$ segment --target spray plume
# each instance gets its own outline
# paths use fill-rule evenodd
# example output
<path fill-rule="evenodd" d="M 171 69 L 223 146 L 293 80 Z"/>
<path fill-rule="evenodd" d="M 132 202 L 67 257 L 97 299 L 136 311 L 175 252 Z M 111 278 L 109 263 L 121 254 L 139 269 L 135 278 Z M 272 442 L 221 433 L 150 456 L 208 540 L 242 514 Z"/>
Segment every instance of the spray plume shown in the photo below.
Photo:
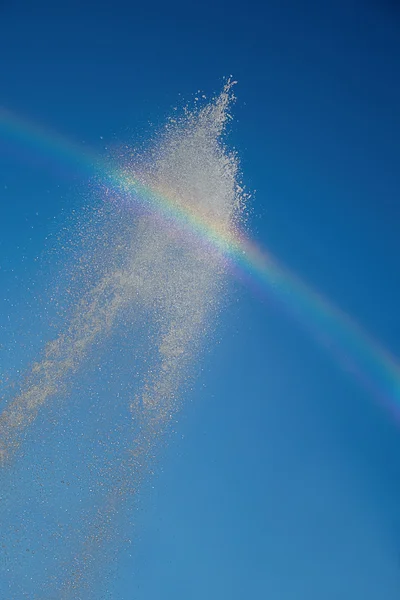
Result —
<path fill-rule="evenodd" d="M 114 463 L 105 461 L 97 476 L 108 482 L 100 504 L 82 528 L 82 537 L 72 546 L 70 564 L 63 569 L 63 576 L 52 578 L 52 586 L 57 585 L 57 598 L 76 598 L 99 549 L 112 539 L 114 514 L 135 492 L 152 467 L 158 446 L 179 407 L 182 393 L 192 373 L 198 351 L 213 326 L 225 283 L 226 260 L 215 246 L 199 239 L 190 229 L 186 229 L 177 222 L 145 208 L 138 213 L 126 192 L 108 189 L 105 182 L 102 192 L 108 203 L 103 213 L 104 235 L 92 234 L 96 240 L 89 267 L 97 280 L 83 295 L 76 291 L 75 311 L 56 339 L 46 345 L 42 358 L 32 366 L 16 396 L 8 402 L 0 415 L 0 456 L 3 468 L 13 463 L 28 431 L 49 403 L 68 391 L 74 376 L 76 380 L 95 349 L 101 347 L 107 352 L 107 340 L 112 340 L 126 325 L 134 322 L 148 331 L 146 343 L 133 339 L 128 345 L 133 355 L 138 352 L 137 344 L 143 343 L 143 352 L 147 357 L 140 369 L 133 396 L 125 398 L 127 407 L 124 426 L 130 421 L 131 434 L 127 435 L 123 455 Z M 159 194 L 167 194 L 176 207 L 210 223 L 227 238 L 234 238 L 242 216 L 245 197 L 238 181 L 239 173 L 237 156 L 224 145 L 223 136 L 229 117 L 229 106 L 233 99 L 232 82 L 228 81 L 220 95 L 208 103 L 184 111 L 182 116 L 168 121 L 167 125 L 143 155 L 119 155 L 123 179 L 132 178 Z M 120 216 L 107 222 L 104 216 L 110 215 L 110 207 Z"/>

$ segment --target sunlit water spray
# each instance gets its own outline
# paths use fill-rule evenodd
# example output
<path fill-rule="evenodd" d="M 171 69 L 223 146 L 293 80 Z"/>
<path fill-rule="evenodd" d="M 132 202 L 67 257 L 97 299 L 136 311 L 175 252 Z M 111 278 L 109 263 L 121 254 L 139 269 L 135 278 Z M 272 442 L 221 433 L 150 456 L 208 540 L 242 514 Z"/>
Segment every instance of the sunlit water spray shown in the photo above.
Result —
<path fill-rule="evenodd" d="M 106 462 L 96 473 L 107 481 L 107 489 L 94 515 L 81 525 L 82 535 L 77 539 L 59 576 L 55 575 L 41 589 L 64 598 L 77 598 L 89 567 L 95 561 L 98 548 L 111 540 L 113 529 L 112 518 L 116 511 L 137 489 L 144 476 L 151 470 L 159 443 L 179 407 L 183 390 L 193 372 L 194 362 L 200 348 L 213 326 L 225 283 L 226 262 L 223 256 L 213 244 L 199 238 L 194 231 L 145 207 L 138 213 L 130 196 L 129 186 L 116 189 L 100 183 L 100 193 L 108 205 L 102 217 L 107 235 L 93 235 L 89 278 L 97 279 L 89 290 L 80 295 L 76 288 L 74 300 L 75 311 L 58 336 L 47 344 L 42 357 L 31 367 L 16 397 L 9 400 L 0 416 L 0 456 L 3 467 L 13 464 L 23 446 L 28 431 L 44 410 L 62 394 L 66 403 L 74 381 L 78 383 L 82 367 L 99 347 L 107 354 L 107 339 L 115 341 L 115 334 L 134 323 L 149 334 L 132 338 L 125 348 L 134 355 L 141 354 L 147 357 L 136 374 L 131 396 L 124 394 L 127 410 L 124 416 L 124 446 L 116 463 Z M 237 156 L 228 150 L 222 139 L 229 116 L 229 106 L 233 98 L 232 83 L 228 82 L 220 95 L 212 101 L 183 112 L 179 118 L 171 119 L 146 153 L 132 157 L 126 153 L 118 157 L 121 166 L 121 181 L 133 180 L 161 195 L 166 195 L 178 209 L 208 223 L 226 239 L 234 238 L 243 213 L 245 198 L 240 183 Z M 110 206 L 124 218 L 107 222 L 104 216 L 110 213 Z M 83 224 L 86 234 L 91 235 L 90 226 Z M 128 421 L 132 434 L 125 435 Z M 82 597 L 89 597 L 87 588 Z"/>

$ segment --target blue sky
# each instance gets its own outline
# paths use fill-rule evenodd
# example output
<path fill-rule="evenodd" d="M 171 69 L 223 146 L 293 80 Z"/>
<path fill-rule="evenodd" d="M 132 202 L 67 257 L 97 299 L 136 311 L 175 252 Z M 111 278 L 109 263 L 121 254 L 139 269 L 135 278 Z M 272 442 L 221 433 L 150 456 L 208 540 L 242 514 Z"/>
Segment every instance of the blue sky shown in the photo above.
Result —
<path fill-rule="evenodd" d="M 100 151 L 117 139 L 141 139 L 151 124 L 161 124 L 181 97 L 188 99 L 200 88 L 210 95 L 220 89 L 223 77 L 232 74 L 239 81 L 231 139 L 241 156 L 245 183 L 254 193 L 251 226 L 254 236 L 295 272 L 352 316 L 395 355 L 400 355 L 399 195 L 400 111 L 400 12 L 395 3 L 367 1 L 232 3 L 157 3 L 138 5 L 116 1 L 79 3 L 73 0 L 65 5 L 47 2 L 0 2 L 0 105 Z M 256 598 L 315 600 L 398 598 L 400 587 L 400 432 L 392 417 L 277 307 L 254 296 L 238 283 L 221 318 L 218 343 L 204 356 L 204 369 L 180 417 L 177 431 L 162 459 L 162 467 L 143 493 L 132 534 L 132 550 L 121 556 L 117 579 L 111 584 L 117 600 Z M 0 309 L 2 369 L 14 371 L 35 356 L 49 325 L 40 305 L 54 274 L 51 259 L 39 268 L 35 257 L 43 254 L 72 204 L 79 207 L 86 179 L 71 167 L 55 168 L 49 158 L 0 143 Z M 6 600 L 23 598 L 22 591 L 1 589 Z"/>

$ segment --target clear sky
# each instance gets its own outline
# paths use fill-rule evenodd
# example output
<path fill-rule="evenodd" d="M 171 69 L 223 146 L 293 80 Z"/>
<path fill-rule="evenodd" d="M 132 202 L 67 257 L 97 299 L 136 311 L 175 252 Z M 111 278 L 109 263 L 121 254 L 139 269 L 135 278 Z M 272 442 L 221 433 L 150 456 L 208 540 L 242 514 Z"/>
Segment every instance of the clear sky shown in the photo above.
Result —
<path fill-rule="evenodd" d="M 240 154 L 246 187 L 255 191 L 250 226 L 253 236 L 299 276 L 348 313 L 395 356 L 400 356 L 400 235 L 400 110 L 400 9 L 397 2 L 371 0 L 232 2 L 170 3 L 94 2 L 0 1 L 0 105 L 98 152 L 117 140 L 142 139 L 150 124 L 161 124 L 181 98 L 190 99 L 199 88 L 210 95 L 220 90 L 223 77 L 231 74 L 239 81 L 230 140 Z M 217 343 L 207 349 L 198 378 L 155 477 L 142 494 L 131 533 L 132 547 L 120 557 L 117 577 L 108 584 L 117 600 L 261 598 L 276 600 L 396 600 L 400 592 L 400 430 L 392 415 L 275 304 L 237 282 L 221 315 Z M 36 261 L 52 244 L 71 205 L 80 207 L 86 174 L 16 142 L 0 138 L 0 372 L 15 373 L 35 357 L 48 333 L 49 321 L 40 299 L 48 297 L 55 266 L 50 259 Z M 37 561 L 29 574 L 31 592 L 11 586 L 8 574 L 0 581 L 0 597 L 10 600 L 34 597 L 34 581 L 42 578 Z M 24 479 L 10 476 L 13 491 L 23 496 Z M 48 525 L 32 511 L 31 519 L 38 531 Z M 45 456 L 45 442 L 36 452 Z"/>

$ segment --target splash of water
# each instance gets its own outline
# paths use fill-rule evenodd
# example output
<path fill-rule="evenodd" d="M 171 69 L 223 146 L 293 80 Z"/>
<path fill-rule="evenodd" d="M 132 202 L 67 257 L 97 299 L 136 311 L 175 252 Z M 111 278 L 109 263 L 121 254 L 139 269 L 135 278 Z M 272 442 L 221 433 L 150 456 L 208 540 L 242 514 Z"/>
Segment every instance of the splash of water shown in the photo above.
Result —
<path fill-rule="evenodd" d="M 104 183 L 103 194 L 109 203 L 102 215 L 110 215 L 110 205 L 123 219 L 103 223 L 107 238 L 96 230 L 94 248 L 88 268 L 97 281 L 81 295 L 76 291 L 75 310 L 68 325 L 45 348 L 43 357 L 32 366 L 17 396 L 8 402 L 0 416 L 0 456 L 3 467 L 12 464 L 28 430 L 51 401 L 66 393 L 95 349 L 133 320 L 147 329 L 147 358 L 140 370 L 141 387 L 127 401 L 132 427 L 131 442 L 124 449 L 124 458 L 110 468 L 115 472 L 109 478 L 108 489 L 102 505 L 90 522 L 84 535 L 72 551 L 72 567 L 62 584 L 57 580 L 59 598 L 75 597 L 98 547 L 110 540 L 113 513 L 134 492 L 151 467 L 158 445 L 176 412 L 200 347 L 210 331 L 221 300 L 226 266 L 224 258 L 212 244 L 200 242 L 195 233 L 183 229 L 172 219 L 160 219 L 151 211 L 133 212 L 126 193 L 108 192 Z M 119 156 L 126 178 L 131 177 L 160 194 L 167 194 L 178 207 L 211 223 L 228 238 L 234 238 L 243 213 L 244 195 L 239 182 L 238 157 L 227 148 L 222 139 L 229 117 L 229 107 L 233 99 L 232 82 L 228 81 L 220 95 L 208 103 L 185 110 L 181 117 L 169 120 L 165 129 L 143 155 Z M 137 343 L 133 339 L 130 345 L 133 354 Z"/>

